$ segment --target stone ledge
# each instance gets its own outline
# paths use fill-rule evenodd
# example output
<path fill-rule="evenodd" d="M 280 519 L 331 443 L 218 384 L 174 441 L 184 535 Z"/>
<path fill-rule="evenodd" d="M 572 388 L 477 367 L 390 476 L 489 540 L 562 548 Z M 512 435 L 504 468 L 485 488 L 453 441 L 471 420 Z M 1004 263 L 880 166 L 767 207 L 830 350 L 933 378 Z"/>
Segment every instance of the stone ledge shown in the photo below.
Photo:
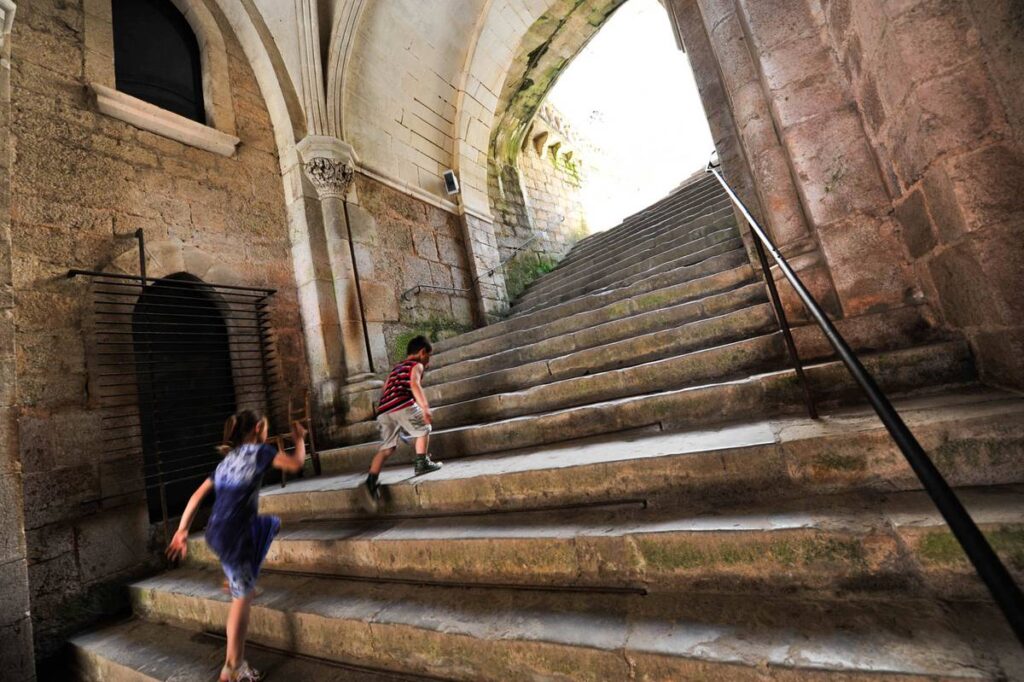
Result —
<path fill-rule="evenodd" d="M 95 96 L 98 109 L 102 113 L 140 128 L 194 147 L 227 157 L 232 157 L 241 139 L 184 117 L 103 85 L 93 83 L 88 86 Z"/>

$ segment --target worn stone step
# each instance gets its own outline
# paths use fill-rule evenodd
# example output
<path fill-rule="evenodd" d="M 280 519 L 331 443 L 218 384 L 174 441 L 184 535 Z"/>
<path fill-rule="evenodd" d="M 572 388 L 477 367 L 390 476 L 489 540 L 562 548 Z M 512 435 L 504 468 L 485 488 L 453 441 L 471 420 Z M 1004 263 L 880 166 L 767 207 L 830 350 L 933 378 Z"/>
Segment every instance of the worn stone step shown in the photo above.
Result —
<path fill-rule="evenodd" d="M 655 425 L 664 429 L 701 428 L 760 415 L 766 416 L 800 408 L 802 404 L 802 391 L 792 370 L 788 369 L 739 379 L 613 400 L 550 412 L 455 428 L 445 428 L 439 423 L 431 441 L 431 451 L 449 458 L 530 447 Z M 943 386 L 963 384 L 974 380 L 975 374 L 969 351 L 962 343 L 947 342 L 861 356 L 862 361 L 886 392 L 895 393 L 928 387 L 933 390 Z M 836 361 L 807 366 L 806 375 L 818 400 L 861 400 L 861 395 L 844 366 Z M 341 473 L 365 469 L 379 444 L 374 440 L 321 453 L 321 463 L 327 473 Z M 408 457 L 408 452 L 394 454 L 397 462 Z"/>
<path fill-rule="evenodd" d="M 721 188 L 705 183 L 699 186 L 694 186 L 693 190 L 684 190 L 676 193 L 651 206 L 646 210 L 628 217 L 620 224 L 602 232 L 588 237 L 577 243 L 564 261 L 568 263 L 574 258 L 588 254 L 595 249 L 603 247 L 627 237 L 641 226 L 657 219 L 669 212 L 675 211 L 691 202 L 700 200 L 715 193 L 724 196 Z"/>
<path fill-rule="evenodd" d="M 744 251 L 743 242 L 738 236 L 707 247 L 691 254 L 662 263 L 631 275 L 613 279 L 589 289 L 558 293 L 513 306 L 514 314 L 524 314 L 551 307 L 594 293 L 628 288 L 632 284 L 651 279 L 658 275 L 672 272 L 697 265 L 714 257 L 738 251 Z"/>
<path fill-rule="evenodd" d="M 681 285 L 714 275 L 738 269 L 745 273 L 753 273 L 749 268 L 749 260 L 744 249 L 738 249 L 689 266 L 658 274 L 625 287 L 592 293 L 565 303 L 523 314 L 471 331 L 448 340 L 437 342 L 436 349 L 440 353 L 483 340 L 498 339 L 509 332 L 554 323 L 564 318 L 605 307 L 619 302 L 625 311 L 629 306 L 625 299 L 660 291 L 677 285 Z M 606 313 L 614 314 L 613 310 L 606 309 Z"/>
<path fill-rule="evenodd" d="M 311 521 L 286 523 L 267 555 L 266 569 L 433 584 L 476 584 L 526 588 L 545 587 L 699 593 L 804 593 L 815 598 L 858 595 L 889 599 L 895 593 L 963 599 L 986 599 L 988 593 L 931 500 L 923 491 L 748 503 L 736 510 L 697 515 L 678 510 L 632 506 L 482 515 Z M 959 497 L 1017 579 L 1024 576 L 1024 486 L 993 486 L 958 490 Z M 191 563 L 217 568 L 218 560 L 198 534 L 189 541 Z"/>
<path fill-rule="evenodd" d="M 578 277 L 599 267 L 605 267 L 617 258 L 626 259 L 649 251 L 657 245 L 671 242 L 674 246 L 689 241 L 714 224 L 725 225 L 736 220 L 729 206 L 716 202 L 683 210 L 677 214 L 667 217 L 664 221 L 620 240 L 581 256 L 568 263 L 563 259 L 550 274 L 530 285 L 529 289 L 533 289 L 550 281 Z"/>
<path fill-rule="evenodd" d="M 634 364 L 661 357 L 651 344 L 659 345 L 665 338 L 654 334 L 689 336 L 693 341 L 682 347 L 689 351 L 703 345 L 716 345 L 765 332 L 774 320 L 771 308 L 761 311 L 765 297 L 764 288 L 755 283 L 722 294 L 609 322 L 490 355 L 428 371 L 426 375 L 426 394 L 431 404 L 456 394 L 469 396 L 482 391 L 508 390 L 521 384 L 505 382 L 519 372 L 526 372 L 535 381 L 546 376 L 557 378 L 568 376 L 557 370 L 569 364 L 582 364 L 591 372 Z M 767 313 L 768 323 L 757 323 Z M 568 356 L 577 354 L 577 362 L 571 362 Z"/>
<path fill-rule="evenodd" d="M 431 360 L 431 370 L 426 377 L 429 383 L 443 369 L 455 364 L 539 343 L 545 340 L 593 329 L 593 333 L 607 331 L 612 339 L 611 325 L 620 323 L 645 328 L 653 315 L 685 305 L 700 309 L 704 315 L 714 315 L 729 309 L 737 299 L 753 301 L 759 291 L 764 295 L 764 288 L 754 281 L 754 272 L 747 264 L 734 268 L 606 304 L 593 309 L 565 315 L 561 318 L 537 324 L 533 318 L 525 316 L 506 323 L 505 332 L 501 335 L 467 343 L 435 353 Z M 643 320 L 628 321 L 636 316 L 648 316 Z"/>
<path fill-rule="evenodd" d="M 663 429 L 657 424 L 627 432 L 447 461 L 442 471 L 416 478 L 408 465 L 390 466 L 380 476 L 389 498 L 379 514 L 387 516 L 470 514 L 564 508 L 576 506 L 641 503 L 652 509 L 685 509 L 695 514 L 716 513 L 724 509 L 825 495 L 920 490 L 920 483 L 872 410 L 862 406 L 828 410 L 819 421 L 802 416 L 749 419 L 722 425 L 700 424 L 687 431 Z M 1024 483 L 1024 401 L 1017 395 L 985 389 L 895 400 L 896 408 L 946 478 L 957 487 Z M 358 488 L 365 478 L 365 467 L 352 472 L 313 477 L 262 491 L 261 510 L 290 519 L 350 517 L 365 513 Z"/>
<path fill-rule="evenodd" d="M 738 235 L 734 218 L 730 215 L 701 222 L 700 226 L 690 230 L 678 238 L 652 245 L 640 245 L 621 254 L 612 254 L 606 259 L 597 260 L 587 267 L 581 267 L 576 272 L 552 273 L 543 277 L 527 290 L 520 300 L 554 293 L 592 284 L 617 275 L 623 276 L 649 269 L 663 262 L 677 259 Z"/>
<path fill-rule="evenodd" d="M 699 238 L 682 249 L 672 249 L 650 257 L 646 257 L 630 265 L 624 265 L 615 271 L 589 279 L 570 280 L 530 297 L 524 296 L 515 303 L 517 310 L 526 310 L 532 307 L 553 301 L 559 302 L 580 296 L 595 291 L 627 285 L 640 278 L 676 267 L 690 265 L 712 255 L 740 247 L 742 243 L 737 231 L 732 227 L 727 227 L 705 237 Z"/>
<path fill-rule="evenodd" d="M 735 215 L 730 207 L 718 208 L 712 206 L 702 212 L 687 216 L 681 216 L 658 232 L 647 235 L 639 235 L 633 240 L 626 241 L 618 246 L 599 250 L 565 267 L 557 268 L 546 276 L 532 283 L 527 291 L 531 292 L 554 283 L 574 279 L 583 279 L 614 267 L 616 263 L 634 263 L 658 249 L 676 248 L 721 228 L 735 226 Z"/>
<path fill-rule="evenodd" d="M 446 393 L 441 386 L 441 405 L 432 410 L 437 423 L 446 427 L 474 424 L 620 399 L 753 374 L 780 366 L 784 357 L 784 346 L 780 332 L 773 332 L 725 343 L 729 335 L 742 336 L 757 329 L 764 333 L 774 324 L 770 306 L 764 305 L 742 312 L 745 323 L 723 323 L 717 318 L 687 325 L 683 330 L 672 330 L 624 340 L 608 347 L 590 349 L 552 360 L 531 364 L 502 373 L 506 390 L 477 391 L 477 396 L 458 402 L 450 402 L 466 391 Z M 711 347 L 701 347 L 719 341 L 724 343 Z"/>
<path fill-rule="evenodd" d="M 184 629 L 141 620 L 132 620 L 73 637 L 69 642 L 74 661 L 75 679 L 84 682 L 206 682 L 217 679 L 224 661 L 224 639 L 199 632 L 194 628 Z M 411 678 L 328 661 L 297 657 L 255 646 L 247 646 L 246 658 L 252 666 L 272 679 L 318 682 L 397 682 Z"/>
<path fill-rule="evenodd" d="M 253 602 L 248 638 L 256 643 L 312 656 L 458 680 L 563 679 L 592 680 L 661 679 L 764 680 L 767 672 L 777 679 L 834 679 L 864 673 L 875 679 L 998 679 L 1007 677 L 993 649 L 1012 657 L 1019 649 L 995 614 L 986 606 L 961 601 L 947 612 L 939 602 L 910 598 L 890 601 L 810 600 L 768 596 L 753 600 L 741 595 L 687 595 L 676 598 L 491 589 L 410 586 L 265 573 L 260 581 L 265 593 Z M 136 612 L 146 619 L 194 629 L 223 631 L 230 599 L 220 591 L 220 571 L 181 569 L 134 584 L 130 589 Z"/>

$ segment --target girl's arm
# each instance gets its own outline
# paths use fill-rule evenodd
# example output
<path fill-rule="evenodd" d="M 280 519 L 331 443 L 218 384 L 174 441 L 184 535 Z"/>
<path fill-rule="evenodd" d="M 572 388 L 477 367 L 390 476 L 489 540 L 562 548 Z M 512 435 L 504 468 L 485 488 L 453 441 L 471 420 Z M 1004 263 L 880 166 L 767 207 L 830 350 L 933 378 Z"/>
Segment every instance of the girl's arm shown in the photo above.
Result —
<path fill-rule="evenodd" d="M 422 364 L 417 364 L 413 369 L 410 379 L 410 388 L 415 401 L 420 407 L 422 411 L 424 420 L 428 424 L 432 424 L 432 417 L 429 405 L 422 388 L 421 383 L 421 379 L 424 369 Z"/>
<path fill-rule="evenodd" d="M 304 464 L 306 452 L 304 438 L 307 430 L 297 421 L 292 423 L 292 435 L 295 445 L 294 451 L 290 454 L 283 450 L 279 450 L 272 463 L 272 467 L 291 473 L 295 473 L 301 470 Z"/>
<path fill-rule="evenodd" d="M 190 498 L 181 518 L 178 529 L 174 535 L 166 551 L 167 557 L 172 560 L 183 559 L 187 554 L 187 541 L 189 530 L 198 509 L 203 499 L 213 488 L 213 478 L 207 478 L 197 489 Z"/>

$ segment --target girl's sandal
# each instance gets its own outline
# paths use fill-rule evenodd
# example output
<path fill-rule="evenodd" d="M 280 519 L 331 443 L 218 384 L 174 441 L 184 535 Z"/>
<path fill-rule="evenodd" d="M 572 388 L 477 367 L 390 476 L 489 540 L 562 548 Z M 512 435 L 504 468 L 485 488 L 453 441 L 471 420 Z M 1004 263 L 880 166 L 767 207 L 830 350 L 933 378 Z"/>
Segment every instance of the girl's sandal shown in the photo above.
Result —
<path fill-rule="evenodd" d="M 263 674 L 248 665 L 247 661 L 243 660 L 236 669 L 232 669 L 227 663 L 223 667 L 219 678 L 220 682 L 260 682 L 263 678 Z"/>

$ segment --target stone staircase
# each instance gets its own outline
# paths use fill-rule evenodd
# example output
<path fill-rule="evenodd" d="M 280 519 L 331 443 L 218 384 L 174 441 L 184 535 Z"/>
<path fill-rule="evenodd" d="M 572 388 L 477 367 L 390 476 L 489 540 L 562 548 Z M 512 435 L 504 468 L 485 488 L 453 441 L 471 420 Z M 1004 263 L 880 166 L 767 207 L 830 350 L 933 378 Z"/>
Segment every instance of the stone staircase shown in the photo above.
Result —
<path fill-rule="evenodd" d="M 377 443 L 372 422 L 348 427 L 345 446 L 322 454 L 324 474 L 263 491 L 262 510 L 282 516 L 285 528 L 271 550 L 250 626 L 253 660 L 281 679 L 615 680 L 1024 679 L 1024 656 L 942 521 L 874 414 L 859 402 L 852 382 L 810 327 L 794 331 L 812 365 L 806 371 L 825 413 L 819 421 L 807 419 L 764 290 L 748 261 L 727 199 L 712 181 L 700 178 L 612 230 L 583 240 L 556 269 L 525 291 L 509 319 L 438 344 L 426 388 L 436 416 L 432 451 L 447 462 L 442 471 L 415 480 L 408 465 L 385 469 L 386 502 L 374 517 L 362 508 L 358 488 Z M 976 384 L 970 353 L 961 341 L 920 335 L 909 343 L 864 354 L 866 362 L 1017 577 L 1024 569 L 1024 399 Z M 216 560 L 197 536 L 187 565 L 130 586 L 135 618 L 73 640 L 79 671 L 84 679 L 212 679 L 222 654 L 220 640 L 228 605 Z"/>

